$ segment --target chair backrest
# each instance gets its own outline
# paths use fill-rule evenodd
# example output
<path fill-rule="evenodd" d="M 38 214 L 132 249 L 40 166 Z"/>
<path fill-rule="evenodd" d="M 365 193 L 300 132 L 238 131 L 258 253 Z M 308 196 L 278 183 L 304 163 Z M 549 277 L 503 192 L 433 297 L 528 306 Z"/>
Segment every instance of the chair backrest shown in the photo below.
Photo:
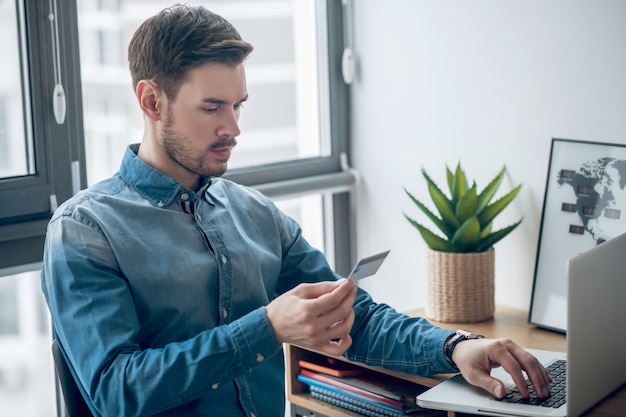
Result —
<path fill-rule="evenodd" d="M 62 390 L 68 417 L 93 417 L 93 416 L 84 399 L 72 375 L 63 355 L 62 354 L 56 340 L 53 340 L 52 346 L 52 350 L 55 366 Z"/>

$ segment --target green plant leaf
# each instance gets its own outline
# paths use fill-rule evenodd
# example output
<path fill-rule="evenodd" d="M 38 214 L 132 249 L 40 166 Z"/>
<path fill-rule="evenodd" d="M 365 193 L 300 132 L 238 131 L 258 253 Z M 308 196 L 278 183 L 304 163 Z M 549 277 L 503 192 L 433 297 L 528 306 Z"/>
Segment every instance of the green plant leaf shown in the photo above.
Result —
<path fill-rule="evenodd" d="M 405 188 L 405 192 L 411 200 L 435 225 L 440 230 L 449 238 L 451 237 L 454 232 L 454 230 L 449 227 L 446 222 L 445 222 L 438 217 L 427 207 L 413 195 Z M 406 214 L 404 216 L 408 218 Z M 410 221 L 413 222 L 412 218 Z"/>
<path fill-rule="evenodd" d="M 480 244 L 476 248 L 476 252 L 482 252 L 487 250 L 514 230 L 522 222 L 522 218 L 520 220 L 513 224 L 504 228 L 491 233 L 481 240 Z"/>
<path fill-rule="evenodd" d="M 457 203 L 455 214 L 458 219 L 461 223 L 465 222 L 466 220 L 475 215 L 476 211 L 477 203 L 476 186 L 474 184 Z"/>
<path fill-rule="evenodd" d="M 442 219 L 450 229 L 455 230 L 461 225 L 454 213 L 455 208 L 453 204 L 450 200 L 430 177 L 424 169 L 422 169 L 422 173 L 427 182 L 429 194 L 434 204 Z"/>
<path fill-rule="evenodd" d="M 468 185 L 466 177 L 460 164 L 458 162 L 453 176 L 451 190 L 452 202 L 456 205 L 461 200 L 468 190 Z"/>
<path fill-rule="evenodd" d="M 451 194 L 452 198 L 454 198 L 454 175 L 447 165 L 446 166 L 446 177 L 448 188 Z"/>
<path fill-rule="evenodd" d="M 480 238 L 483 239 L 491 232 L 492 228 L 492 224 L 491 222 L 481 228 Z"/>
<path fill-rule="evenodd" d="M 521 185 L 519 185 L 492 204 L 486 207 L 478 216 L 481 225 L 485 225 L 489 223 L 508 206 L 518 194 L 521 188 Z"/>
<path fill-rule="evenodd" d="M 470 252 L 474 251 L 480 239 L 480 223 L 476 217 L 472 217 L 462 224 L 456 232 L 451 240 L 451 242 L 457 252 Z"/>
<path fill-rule="evenodd" d="M 459 227 L 460 223 L 455 214 L 454 208 L 450 206 L 450 202 L 447 198 L 435 185 L 429 184 L 428 186 L 428 190 L 432 200 L 440 215 L 442 220 L 446 223 L 449 228 L 455 229 Z"/>
<path fill-rule="evenodd" d="M 432 198 L 432 194 L 430 188 L 432 187 L 437 195 L 439 200 L 443 203 L 444 202 L 448 207 L 450 211 L 454 211 L 454 205 L 450 199 L 446 195 L 430 177 L 426 171 L 422 168 L 422 173 L 427 183 L 428 188 Z"/>
<path fill-rule="evenodd" d="M 480 192 L 478 196 L 477 213 L 480 213 L 489 203 L 497 191 L 504 177 L 505 171 L 505 167 L 503 167 L 492 181 Z"/>
<path fill-rule="evenodd" d="M 429 248 L 436 251 L 447 252 L 453 252 L 454 248 L 449 241 L 444 239 L 432 232 L 427 228 L 418 223 L 414 220 L 405 215 L 408 221 L 416 228 L 417 228 L 423 239 Z"/>

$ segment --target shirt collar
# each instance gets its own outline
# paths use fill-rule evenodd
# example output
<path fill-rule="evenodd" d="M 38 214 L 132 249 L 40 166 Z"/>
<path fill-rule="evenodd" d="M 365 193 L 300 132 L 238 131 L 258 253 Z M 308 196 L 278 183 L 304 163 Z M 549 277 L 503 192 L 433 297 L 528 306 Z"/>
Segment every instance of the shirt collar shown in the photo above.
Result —
<path fill-rule="evenodd" d="M 124 155 L 119 173 L 122 179 L 139 193 L 154 206 L 161 207 L 167 206 L 176 200 L 178 195 L 183 192 L 194 194 L 193 190 L 187 190 L 179 183 L 168 176 L 153 168 L 147 164 L 137 156 L 140 144 L 130 144 Z M 198 195 L 202 195 L 211 182 L 211 178 L 202 178 L 203 185 L 198 192 Z"/>

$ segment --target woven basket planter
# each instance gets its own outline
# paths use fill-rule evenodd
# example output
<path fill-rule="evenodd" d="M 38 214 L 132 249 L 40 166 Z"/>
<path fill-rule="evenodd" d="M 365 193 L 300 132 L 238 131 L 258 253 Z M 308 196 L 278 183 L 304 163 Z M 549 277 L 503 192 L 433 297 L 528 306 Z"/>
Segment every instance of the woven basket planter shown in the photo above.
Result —
<path fill-rule="evenodd" d="M 457 253 L 441 252 L 427 249 L 427 293 L 425 314 L 431 319 L 442 322 L 469 323 L 484 321 L 493 317 L 495 306 L 495 252 L 493 248 L 487 251 L 476 253 Z"/>

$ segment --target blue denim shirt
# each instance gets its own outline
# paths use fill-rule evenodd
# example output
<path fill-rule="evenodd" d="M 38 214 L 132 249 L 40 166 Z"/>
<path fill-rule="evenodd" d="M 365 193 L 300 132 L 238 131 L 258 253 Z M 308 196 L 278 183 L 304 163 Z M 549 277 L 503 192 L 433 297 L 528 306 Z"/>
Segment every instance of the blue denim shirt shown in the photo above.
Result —
<path fill-rule="evenodd" d="M 220 178 L 208 178 L 196 193 L 147 165 L 135 155 L 139 146 L 131 144 L 116 175 L 81 192 L 59 207 L 49 223 L 42 272 L 42 288 L 50 309 L 56 338 L 94 414 L 106 416 L 172 415 L 275 417 L 284 415 L 284 362 L 281 343 L 275 337 L 264 308 L 272 299 L 301 283 L 338 279 L 321 253 L 306 242 L 298 225 L 259 192 Z M 366 363 L 421 374 L 454 371 L 444 358 L 442 345 L 451 331 L 442 330 L 421 319 L 409 319 L 385 305 L 375 304 L 367 293 L 359 289 L 354 308 L 357 317 L 352 331 L 353 343 L 345 357 Z"/>

